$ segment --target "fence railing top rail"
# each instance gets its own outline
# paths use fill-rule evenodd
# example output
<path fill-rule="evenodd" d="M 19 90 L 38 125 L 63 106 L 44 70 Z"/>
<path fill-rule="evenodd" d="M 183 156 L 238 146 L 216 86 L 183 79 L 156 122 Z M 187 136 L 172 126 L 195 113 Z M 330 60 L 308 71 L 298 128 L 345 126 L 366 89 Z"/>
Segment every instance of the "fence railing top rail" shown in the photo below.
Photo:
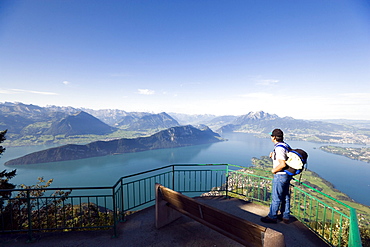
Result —
<path fill-rule="evenodd" d="M 84 195 L 89 193 L 83 191 L 104 190 L 109 190 L 113 191 L 111 195 L 114 202 L 116 189 L 121 186 L 121 193 L 124 193 L 122 189 L 122 185 L 131 183 L 132 177 L 136 181 L 140 181 L 144 180 L 148 177 L 154 176 L 158 176 L 158 173 L 169 173 L 177 171 L 190 171 L 191 174 L 195 171 L 211 170 L 216 172 L 221 171 L 225 172 L 221 175 L 227 180 L 231 173 L 237 173 L 235 174 L 243 173 L 247 175 L 262 178 L 267 180 L 271 180 L 271 173 L 264 175 L 266 173 L 261 173 L 255 174 L 243 171 L 244 169 L 248 170 L 265 171 L 261 169 L 257 169 L 252 167 L 244 167 L 236 165 L 226 164 L 172 164 L 161 167 L 121 177 L 113 186 L 76 187 L 32 188 L 6 189 L 1 189 L 0 192 L 27 192 L 29 196 L 31 191 L 43 191 L 41 192 L 50 191 L 81 191 L 85 194 L 76 196 L 81 198 L 85 196 L 90 197 L 95 195 Z M 351 241 L 357 243 L 359 240 L 359 231 L 355 209 L 339 200 L 320 191 L 305 183 L 299 182 L 295 187 L 313 197 L 326 206 L 328 203 L 321 202 L 320 198 L 326 197 L 337 205 L 341 205 L 349 209 L 350 211 L 349 217 L 351 221 Z M 210 167 L 210 169 L 203 169 L 203 167 Z M 226 180 L 219 180 L 224 184 Z M 2 198 L 2 200 L 12 199 L 10 198 Z M 45 198 L 49 198 L 49 196 L 42 196 Z M 73 197 L 72 195 L 68 195 L 68 197 Z M 102 197 L 106 195 L 98 195 Z M 226 187 L 226 194 L 228 190 Z M 339 211 L 334 208 L 336 212 Z M 121 206 L 124 205 L 123 201 Z M 189 169 L 193 167 L 195 169 Z"/>
<path fill-rule="evenodd" d="M 121 177 L 113 186 L 106 186 L 98 187 L 100 186 L 88 187 L 56 187 L 40 188 L 18 189 L 1 189 L 0 192 L 21 191 L 34 191 L 39 190 L 43 191 L 62 190 L 98 190 L 111 189 L 116 188 L 120 184 L 123 179 L 125 179 L 162 170 L 170 168 L 183 167 L 192 167 L 210 166 L 214 167 L 219 166 L 225 166 L 228 170 L 230 166 L 231 167 L 245 169 L 251 168 L 255 170 L 263 171 L 263 170 L 250 167 L 246 167 L 235 165 L 223 163 L 217 164 L 198 164 L 188 163 L 184 164 L 178 163 L 180 164 L 173 164 L 153 169 L 138 173 L 132 174 L 125 176 Z M 310 186 L 304 183 L 299 182 L 299 184 L 328 198 L 350 209 L 353 208 L 348 205 Z M 270 178 L 259 175 L 250 174 L 253 176 L 256 176 L 268 179 Z M 240 171 L 235 171 L 238 172 Z"/>

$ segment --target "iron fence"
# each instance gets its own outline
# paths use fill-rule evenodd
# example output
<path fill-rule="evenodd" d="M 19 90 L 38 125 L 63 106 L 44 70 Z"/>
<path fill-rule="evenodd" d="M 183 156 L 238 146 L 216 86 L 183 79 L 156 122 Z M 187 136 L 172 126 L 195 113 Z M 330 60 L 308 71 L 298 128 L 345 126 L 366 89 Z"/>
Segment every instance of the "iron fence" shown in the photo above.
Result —
<path fill-rule="evenodd" d="M 362 246 L 360 237 L 357 217 L 355 209 L 332 197 L 323 193 L 316 189 L 297 180 L 291 183 L 291 213 L 301 222 L 309 228 L 329 244 L 333 246 Z M 266 176 L 264 171 L 251 167 L 247 168 L 239 166 L 240 170 L 229 172 L 228 177 L 228 189 L 227 194 L 230 196 L 236 196 L 253 200 L 258 201 L 265 204 L 269 204 L 271 200 L 272 182 L 272 178 Z"/>
<path fill-rule="evenodd" d="M 223 195 L 227 197 L 240 197 L 267 204 L 271 201 L 272 180 L 256 169 L 224 164 L 174 164 L 120 178 L 112 187 L 43 188 L 0 190 L 0 193 L 12 191 L 10 198 L 2 198 L 0 202 L 0 233 L 28 232 L 30 240 L 34 231 L 67 231 L 105 229 L 113 229 L 115 237 L 117 233 L 117 224 L 121 221 L 125 221 L 125 216 L 131 212 L 136 211 L 154 205 L 155 197 L 154 188 L 157 183 L 190 196 L 198 196 L 203 193 L 210 195 Z M 292 186 L 291 209 L 293 215 L 328 243 L 334 246 L 361 246 L 361 242 L 355 209 L 304 184 L 297 183 Z"/>

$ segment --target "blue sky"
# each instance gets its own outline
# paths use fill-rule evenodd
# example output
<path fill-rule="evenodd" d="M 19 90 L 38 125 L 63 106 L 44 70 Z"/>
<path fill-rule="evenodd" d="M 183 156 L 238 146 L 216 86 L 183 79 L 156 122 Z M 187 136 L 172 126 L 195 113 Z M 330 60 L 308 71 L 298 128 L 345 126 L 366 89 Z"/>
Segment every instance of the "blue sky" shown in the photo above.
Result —
<path fill-rule="evenodd" d="M 0 5 L 0 102 L 19 102 L 44 106 L 49 105 L 82 107 L 96 109 L 121 109 L 126 111 L 173 112 L 194 114 L 241 115 L 260 110 L 284 116 L 306 119 L 319 119 L 338 118 L 370 120 L 370 3 L 365 0 L 282 0 L 260 1 L 244 0 L 220 1 L 184 0 L 118 1 L 48 0 L 16 1 L 1 0 Z"/>

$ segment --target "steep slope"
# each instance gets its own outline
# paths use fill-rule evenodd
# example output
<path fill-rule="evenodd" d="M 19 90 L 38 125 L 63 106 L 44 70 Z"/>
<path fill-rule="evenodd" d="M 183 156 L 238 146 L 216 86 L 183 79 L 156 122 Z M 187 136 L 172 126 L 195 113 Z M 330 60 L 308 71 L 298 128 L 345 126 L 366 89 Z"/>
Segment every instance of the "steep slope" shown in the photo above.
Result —
<path fill-rule="evenodd" d="M 38 122 L 44 122 L 55 121 L 68 115 L 66 113 L 50 111 L 42 107 L 37 106 L 33 105 L 28 105 L 20 103 L 12 103 L 6 102 L 0 104 L 0 129 L 8 129 L 8 134 L 19 134 L 29 125 L 34 124 Z"/>
<path fill-rule="evenodd" d="M 22 129 L 31 124 L 35 122 L 31 120 L 23 117 L 23 116 L 16 114 L 8 114 L 0 112 L 0 130 L 3 130 L 8 129 L 8 134 L 20 133 L 22 130 Z"/>
<path fill-rule="evenodd" d="M 201 130 L 189 125 L 187 126 L 173 127 L 159 132 L 151 136 L 132 139 L 121 139 L 110 141 L 101 141 L 95 142 L 85 145 L 66 145 L 37 152 L 6 162 L 5 165 L 17 165 L 41 163 L 81 159 L 85 158 L 109 155 L 143 151 L 157 149 L 172 148 L 211 143 L 222 141 L 219 136 L 208 128 Z"/>
<path fill-rule="evenodd" d="M 115 129 L 89 114 L 82 111 L 76 114 L 68 116 L 57 122 L 54 122 L 51 126 L 44 134 L 53 135 L 67 135 L 65 136 L 78 135 L 93 134 L 100 135 L 107 134 L 113 132 Z"/>
<path fill-rule="evenodd" d="M 86 112 L 95 117 L 99 119 L 105 123 L 111 126 L 113 126 L 117 124 L 119 122 L 125 117 L 131 114 L 127 112 L 122 110 L 114 109 L 109 109 L 95 110 L 82 108 L 81 110 Z"/>

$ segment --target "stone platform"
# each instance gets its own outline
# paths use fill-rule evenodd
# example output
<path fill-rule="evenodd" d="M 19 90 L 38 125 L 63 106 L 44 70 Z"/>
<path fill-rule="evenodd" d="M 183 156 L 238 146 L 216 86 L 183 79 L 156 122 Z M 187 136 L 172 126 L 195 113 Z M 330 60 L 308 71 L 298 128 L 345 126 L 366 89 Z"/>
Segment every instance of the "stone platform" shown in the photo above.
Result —
<path fill-rule="evenodd" d="M 243 246 L 238 243 L 211 229 L 185 216 L 162 228 L 156 230 L 155 223 L 155 208 L 153 206 L 131 215 L 127 216 L 126 221 L 118 224 L 118 237 L 112 238 L 113 230 L 103 231 L 69 232 L 39 233 L 34 233 L 35 241 L 31 243 L 27 243 L 27 234 L 4 235 L 0 235 L 0 247 L 7 246 L 47 247 L 51 246 L 56 247 L 114 247 L 118 246 L 127 247 L 139 247 L 144 246 L 163 247 L 186 246 L 208 246 L 210 247 Z M 301 223 L 293 218 L 290 224 L 286 224 L 282 222 L 275 224 L 267 224 L 260 222 L 260 217 L 268 214 L 268 207 L 234 198 L 228 199 L 221 197 L 198 197 L 196 199 L 203 203 L 258 224 L 271 228 L 284 234 L 286 245 L 288 247 L 312 247 L 329 246 L 307 228 Z"/>

